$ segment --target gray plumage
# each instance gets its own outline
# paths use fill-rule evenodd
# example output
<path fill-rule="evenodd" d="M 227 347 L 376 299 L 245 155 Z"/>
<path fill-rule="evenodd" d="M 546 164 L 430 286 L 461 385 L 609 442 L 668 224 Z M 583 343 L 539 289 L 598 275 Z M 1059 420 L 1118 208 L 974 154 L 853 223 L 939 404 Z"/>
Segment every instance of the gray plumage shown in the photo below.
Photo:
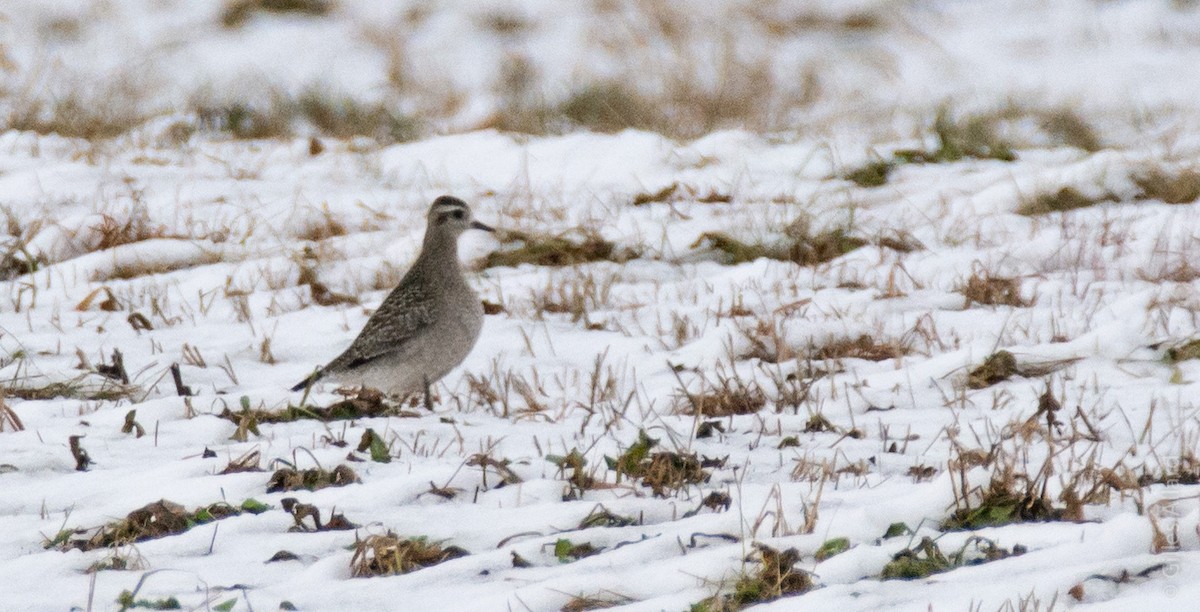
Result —
<path fill-rule="evenodd" d="M 427 216 L 427 227 L 421 252 L 399 284 L 386 298 L 348 348 L 325 366 L 295 386 L 292 391 L 300 391 L 318 380 L 332 379 L 341 383 L 376 388 L 395 395 L 409 395 L 424 389 L 426 405 L 430 405 L 428 386 L 444 376 L 464 360 L 475 344 L 482 326 L 483 312 L 479 298 L 466 282 L 458 260 L 457 245 L 459 236 L 468 229 L 494 230 L 472 219 L 469 207 L 461 200 L 447 195 L 434 200 Z"/>

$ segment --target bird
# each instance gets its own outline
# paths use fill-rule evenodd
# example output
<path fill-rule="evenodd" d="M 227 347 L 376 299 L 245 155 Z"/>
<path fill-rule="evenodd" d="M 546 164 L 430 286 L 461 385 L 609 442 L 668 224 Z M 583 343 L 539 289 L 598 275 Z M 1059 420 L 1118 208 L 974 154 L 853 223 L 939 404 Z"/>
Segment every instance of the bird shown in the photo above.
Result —
<path fill-rule="evenodd" d="M 425 408 L 433 409 L 430 387 L 461 363 L 475 346 L 481 331 L 484 314 L 481 299 L 465 280 L 458 258 L 458 238 L 469 229 L 495 232 L 493 228 L 474 219 L 469 206 L 457 197 L 443 195 L 433 201 L 427 215 L 427 225 L 420 254 L 402 279 L 370 317 L 359 334 L 345 351 L 293 387 L 292 391 L 306 390 L 319 380 L 332 380 L 345 384 L 377 389 L 392 395 L 406 397 L 423 391 Z"/>

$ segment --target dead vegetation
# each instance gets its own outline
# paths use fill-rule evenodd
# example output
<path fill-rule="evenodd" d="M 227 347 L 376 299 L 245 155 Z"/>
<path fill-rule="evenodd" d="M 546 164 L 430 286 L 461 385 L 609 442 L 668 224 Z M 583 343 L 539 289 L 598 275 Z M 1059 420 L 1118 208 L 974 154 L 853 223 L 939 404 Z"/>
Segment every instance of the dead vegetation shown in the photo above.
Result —
<path fill-rule="evenodd" d="M 931 130 L 936 141 L 936 147 L 929 149 L 904 149 L 895 151 L 891 158 L 876 158 L 859 167 L 845 172 L 841 177 L 863 187 L 876 187 L 886 184 L 893 170 L 905 164 L 928 164 L 956 162 L 967 158 L 1012 161 L 1016 159 L 1012 144 L 999 135 L 999 124 L 1002 117 L 996 114 L 986 114 L 955 117 L 948 108 L 941 108 L 932 122 Z"/>
<path fill-rule="evenodd" d="M 321 88 L 310 88 L 293 95 L 275 91 L 270 92 L 264 100 L 228 102 L 193 100 L 191 109 L 201 130 L 226 134 L 237 139 L 252 139 L 292 138 L 309 132 L 328 138 L 348 139 L 355 137 L 367 137 L 382 145 L 408 141 L 420 136 L 421 128 L 415 119 L 382 102 L 365 102 Z M 310 150 L 320 151 L 322 146 L 312 147 L 310 142 Z"/>
<path fill-rule="evenodd" d="M 891 561 L 884 566 L 880 578 L 884 580 L 915 580 L 969 565 L 974 565 L 1021 555 L 1026 552 L 1026 548 L 1018 544 L 1006 549 L 999 546 L 991 540 L 973 535 L 955 552 L 947 556 L 932 538 L 923 537 L 919 543 L 896 554 Z"/>
<path fill-rule="evenodd" d="M 1165 352 L 1163 358 L 1166 363 L 1171 364 L 1176 364 L 1187 360 L 1200 359 L 1200 339 L 1190 339 L 1168 347 Z"/>
<path fill-rule="evenodd" d="M 344 531 L 357 529 L 359 525 L 353 523 L 342 514 L 332 510 L 328 521 L 322 521 L 320 510 L 314 505 L 301 502 L 295 498 L 289 497 L 280 500 L 283 510 L 292 516 L 294 523 L 289 529 L 290 532 L 306 532 Z"/>
<path fill-rule="evenodd" d="M 1088 195 L 1073 187 L 1060 187 L 1057 191 L 1041 193 L 1021 203 L 1016 213 L 1027 216 L 1035 216 L 1053 213 L 1070 211 L 1118 201 L 1118 197 L 1110 193 L 1093 196 Z"/>
<path fill-rule="evenodd" d="M 912 353 L 913 349 L 910 342 L 903 340 L 880 338 L 866 333 L 855 336 L 835 337 L 809 341 L 805 346 L 782 336 L 776 324 L 769 320 L 758 320 L 752 328 L 741 328 L 742 335 L 750 342 L 750 347 L 737 355 L 737 359 L 758 359 L 765 363 L 778 364 L 799 360 L 804 363 L 809 374 L 806 378 L 818 378 L 828 375 L 828 371 L 815 367 L 814 361 L 836 361 L 846 359 L 861 359 L 869 361 L 881 361 L 901 358 Z"/>
<path fill-rule="evenodd" d="M 3 386 L 3 396 L 26 400 L 46 400 L 62 398 L 95 401 L 107 401 L 128 400 L 140 393 L 141 389 L 136 385 L 127 385 L 109 380 L 105 380 L 99 384 L 94 383 L 86 376 L 81 376 L 71 380 L 51 382 L 38 386 L 29 385 L 15 386 Z"/>
<path fill-rule="evenodd" d="M 441 542 L 432 542 L 423 537 L 403 538 L 390 531 L 383 535 L 375 534 L 355 542 L 350 563 L 351 577 L 366 577 L 400 575 L 469 555 L 468 551 L 455 546 L 446 546 Z"/>
<path fill-rule="evenodd" d="M 1010 466 L 1004 466 L 993 474 L 988 486 L 978 491 L 971 491 L 965 480 L 961 481 L 960 495 L 956 495 L 956 508 L 941 526 L 946 530 L 972 530 L 1021 522 L 1036 522 L 1066 520 L 1069 516 L 1066 507 L 1057 507 L 1048 499 L 1041 474 L 1030 477 L 1017 471 Z M 958 479 L 966 479 L 965 472 L 959 471 Z"/>
<path fill-rule="evenodd" d="M 767 398 L 760 386 L 752 380 L 748 382 L 739 377 L 718 374 L 716 383 L 706 384 L 700 393 L 683 393 L 684 397 L 677 400 L 678 413 L 699 417 L 723 417 L 758 413 L 766 404 Z"/>
<path fill-rule="evenodd" d="M 1167 204 L 1185 204 L 1194 202 L 1200 198 L 1200 170 L 1193 168 L 1183 168 L 1172 171 L 1155 168 L 1135 174 L 1133 180 L 1139 190 L 1134 199 L 1160 201 Z"/>
<path fill-rule="evenodd" d="M 415 416 L 415 414 L 404 410 L 399 405 L 386 401 L 381 392 L 367 388 L 339 389 L 345 398 L 322 408 L 305 404 L 297 405 L 290 404 L 278 410 L 255 409 L 250 407 L 249 399 L 243 396 L 240 409 L 236 412 L 227 406 L 217 415 L 237 425 L 238 429 L 234 436 L 244 440 L 247 434 L 259 435 L 258 426 L 262 424 L 291 422 L 308 419 L 326 422 L 340 420 L 348 420 L 384 416 Z"/>
<path fill-rule="evenodd" d="M 700 484 L 708 481 L 710 474 L 703 469 L 703 461 L 694 453 L 683 453 L 668 451 L 651 452 L 659 441 L 650 437 L 640 429 L 637 440 L 631 445 L 617 458 L 605 457 L 609 469 L 617 473 L 619 483 L 621 477 L 628 477 L 651 489 L 655 497 L 668 497 L 689 485 Z"/>
<path fill-rule="evenodd" d="M 483 268 L 500 267 L 514 267 L 524 264 L 555 267 L 568 266 L 599 261 L 625 262 L 640 255 L 631 249 L 618 249 L 614 243 L 604 239 L 593 230 L 579 230 L 558 235 L 541 235 L 522 232 L 504 232 L 499 236 L 502 246 L 488 255 L 483 262 Z M 578 234 L 578 239 L 571 238 L 572 233 Z"/>
<path fill-rule="evenodd" d="M 643 206 L 654 203 L 668 203 L 680 201 L 693 201 L 705 204 L 726 204 L 733 201 L 733 196 L 725 191 L 710 189 L 706 191 L 700 191 L 695 187 L 674 182 L 656 191 L 637 193 L 632 200 L 632 206 Z"/>
<path fill-rule="evenodd" d="M 579 594 L 572 596 L 570 600 L 560 608 L 560 612 L 582 612 L 612 608 L 636 603 L 635 599 L 610 591 L 587 594 Z"/>
<path fill-rule="evenodd" d="M 804 266 L 812 266 L 833 260 L 868 244 L 866 240 L 848 234 L 847 230 L 839 228 L 811 234 L 806 223 L 801 222 L 789 226 L 785 241 L 774 244 L 743 242 L 724 233 L 716 232 L 705 232 L 692 244 L 690 248 L 705 248 L 719 251 L 725 264 L 733 265 L 750 262 L 763 258 L 791 262 Z"/>
<path fill-rule="evenodd" d="M 1075 363 L 1078 359 L 1049 360 L 1040 362 L 1030 361 L 1019 361 L 1010 351 L 1000 350 L 984 359 L 983 363 L 968 372 L 966 383 L 968 389 L 983 389 L 1008 380 L 1014 376 L 1019 376 L 1027 378 L 1038 378 L 1049 374 Z"/>
<path fill-rule="evenodd" d="M 277 14 L 285 14 L 314 17 L 324 16 L 334 9 L 334 3 L 330 0 L 227 0 L 220 17 L 222 25 L 227 28 L 237 28 L 242 26 L 258 13 Z"/>
<path fill-rule="evenodd" d="M 341 464 L 330 470 L 315 468 L 299 470 L 290 467 L 278 469 L 270 478 L 266 489 L 266 493 L 303 490 L 313 491 L 328 487 L 339 487 L 361 482 L 354 470 L 347 465 Z"/>
<path fill-rule="evenodd" d="M 727 594 L 717 594 L 692 606 L 693 612 L 733 612 L 760 603 L 770 602 L 785 597 L 800 595 L 812 589 L 814 585 L 811 575 L 807 572 L 794 566 L 802 557 L 794 547 L 781 551 L 755 541 L 754 548 L 759 557 L 759 566 L 753 570 L 744 572 L 734 584 L 731 592 Z"/>
<path fill-rule="evenodd" d="M 966 298 L 966 304 L 968 308 L 974 304 L 997 306 L 1027 307 L 1032 304 L 1021 297 L 1019 279 L 1013 278 L 995 277 L 983 271 L 976 271 L 961 285 L 956 290 Z"/>
<path fill-rule="evenodd" d="M 7 430 L 18 431 L 24 431 L 24 424 L 16 413 L 5 401 L 6 390 L 0 386 L 0 433 Z"/>
<path fill-rule="evenodd" d="M 905 343 L 889 340 L 880 340 L 865 333 L 854 338 L 831 339 L 824 343 L 810 347 L 807 352 L 808 358 L 818 360 L 861 359 L 869 361 L 881 361 L 900 358 L 910 353 L 911 349 Z"/>
<path fill-rule="evenodd" d="M 63 551 L 75 549 L 85 551 L 111 548 L 182 533 L 196 526 L 245 513 L 258 514 L 267 510 L 268 506 L 249 498 L 237 507 L 224 502 L 219 502 L 187 511 L 182 505 L 166 500 L 157 501 L 129 513 L 125 518 L 94 529 L 64 529 L 53 538 L 46 541 L 44 545 L 46 549 L 56 548 Z M 93 532 L 89 537 L 75 537 Z"/>

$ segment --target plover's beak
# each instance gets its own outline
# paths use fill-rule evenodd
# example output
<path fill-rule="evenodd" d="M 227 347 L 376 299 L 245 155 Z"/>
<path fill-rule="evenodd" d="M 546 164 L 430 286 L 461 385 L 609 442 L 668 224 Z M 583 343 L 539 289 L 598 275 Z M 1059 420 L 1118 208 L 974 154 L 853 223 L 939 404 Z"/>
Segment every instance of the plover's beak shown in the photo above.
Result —
<path fill-rule="evenodd" d="M 472 220 L 469 226 L 470 229 L 474 229 L 481 230 L 489 232 L 495 232 L 494 228 L 478 221 Z"/>

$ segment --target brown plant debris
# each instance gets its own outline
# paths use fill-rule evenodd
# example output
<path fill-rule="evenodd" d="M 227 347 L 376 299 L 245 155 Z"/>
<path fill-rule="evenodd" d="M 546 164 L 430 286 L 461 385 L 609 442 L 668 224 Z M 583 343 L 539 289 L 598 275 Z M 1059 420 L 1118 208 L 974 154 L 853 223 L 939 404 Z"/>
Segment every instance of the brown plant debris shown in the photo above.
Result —
<path fill-rule="evenodd" d="M 753 545 L 760 558 L 760 566 L 754 571 L 743 574 L 736 582 L 731 593 L 723 595 L 718 594 L 693 607 L 693 609 L 708 612 L 740 610 L 754 604 L 772 601 L 789 596 L 799 595 L 812 589 L 814 585 L 810 574 L 793 566 L 802 558 L 795 547 L 780 551 L 756 541 Z"/>
<path fill-rule="evenodd" d="M 596 481 L 586 468 L 587 460 L 577 448 L 572 448 L 570 452 L 565 455 L 546 455 L 545 459 L 558 467 L 560 476 L 565 476 L 570 488 L 564 496 L 564 501 L 580 499 L 584 491 L 590 490 L 596 486 Z M 572 473 L 568 476 L 566 475 L 568 470 Z"/>
<path fill-rule="evenodd" d="M 920 579 L 960 567 L 980 564 L 1026 553 L 1026 548 L 1019 544 L 1013 545 L 1011 549 L 1002 548 L 991 540 L 972 535 L 959 550 L 949 556 L 945 555 L 933 539 L 925 536 L 917 545 L 894 554 L 892 561 L 885 565 L 880 577 L 885 580 L 895 579 L 906 580 Z"/>
<path fill-rule="evenodd" d="M 580 230 L 581 239 L 573 240 L 564 235 L 540 235 L 514 231 L 502 232 L 499 236 L 502 247 L 487 256 L 483 264 L 483 268 L 500 267 L 514 267 L 524 264 L 558 267 L 601 261 L 623 262 L 638 257 L 637 253 L 627 249 L 617 249 L 615 243 L 604 239 L 596 232 L 589 230 Z"/>
<path fill-rule="evenodd" d="M 786 241 L 774 244 L 750 243 L 743 242 L 721 232 L 705 232 L 691 245 L 692 249 L 706 247 L 721 252 L 726 264 L 733 265 L 750 262 L 763 258 L 792 262 L 806 267 L 830 261 L 868 244 L 867 240 L 849 235 L 845 230 L 839 228 L 816 234 L 810 234 L 803 228 L 792 228 Z"/>
<path fill-rule="evenodd" d="M 352 530 L 359 527 L 347 519 L 344 514 L 332 512 L 328 522 L 322 522 L 320 510 L 316 506 L 300 502 L 295 498 L 289 497 L 281 500 L 281 507 L 293 517 L 294 525 L 288 530 L 294 532 L 311 532 Z M 311 524 L 304 522 L 310 520 Z"/>
<path fill-rule="evenodd" d="M 313 491 L 332 486 L 339 487 L 361 482 L 352 468 L 342 463 L 330 471 L 320 468 L 314 468 L 303 470 L 298 470 L 291 468 L 282 468 L 273 473 L 267 485 L 266 493 L 302 490 Z"/>
<path fill-rule="evenodd" d="M 956 509 L 943 523 L 942 528 L 946 530 L 970 530 L 1021 522 L 1039 522 L 1064 520 L 1068 518 L 1066 508 L 1056 507 L 1046 496 L 1042 478 L 1017 473 L 1010 468 L 1003 468 L 993 475 L 987 488 L 976 494 L 959 494 L 956 500 Z"/>
<path fill-rule="evenodd" d="M 258 514 L 269 509 L 266 505 L 250 498 L 237 507 L 224 502 L 219 502 L 187 511 L 182 505 L 163 499 L 130 512 L 125 518 L 100 527 L 89 537 L 81 538 L 71 536 L 86 535 L 91 529 L 63 530 L 45 544 L 45 548 L 57 548 L 64 551 L 75 549 L 86 551 L 109 548 L 182 533 L 198 525 L 245 513 Z"/>
<path fill-rule="evenodd" d="M 1110 192 L 1099 196 L 1089 196 L 1074 187 L 1066 186 L 1052 192 L 1042 193 L 1023 203 L 1017 208 L 1017 213 L 1026 216 L 1034 216 L 1057 212 L 1064 212 L 1089 207 L 1108 202 L 1114 202 L 1120 199 Z"/>
<path fill-rule="evenodd" d="M 385 416 L 414 416 L 387 401 L 379 390 L 364 388 L 347 390 L 343 394 L 346 398 L 324 407 L 306 405 L 298 406 L 289 404 L 286 408 L 274 411 L 255 409 L 250 408 L 248 398 L 243 398 L 241 410 L 236 412 L 227 407 L 218 415 L 241 427 L 252 428 L 257 433 L 257 424 L 283 423 L 306 419 L 322 421 L 349 420 Z"/>
<path fill-rule="evenodd" d="M 318 280 L 315 266 L 316 256 L 312 248 L 306 245 L 301 262 L 299 276 L 297 283 L 300 286 L 309 286 L 313 301 L 319 306 L 334 306 L 342 304 L 358 304 L 359 300 L 355 297 L 335 292 Z"/>
<path fill-rule="evenodd" d="M 635 603 L 636 601 L 630 597 L 609 591 L 590 594 L 580 594 L 572 596 L 570 600 L 560 608 L 560 612 L 585 612 L 585 611 L 606 609 Z"/>
<path fill-rule="evenodd" d="M 966 298 L 968 308 L 973 304 L 979 304 L 995 306 L 1004 305 L 1016 307 L 1028 307 L 1030 303 L 1021 298 L 1020 291 L 1020 279 L 1012 278 L 993 277 L 985 273 L 976 272 L 969 277 L 966 282 L 956 290 Z"/>
<path fill-rule="evenodd" d="M 81 444 L 82 435 L 74 435 L 69 437 L 69 446 L 71 454 L 76 463 L 75 471 L 86 471 L 89 465 L 93 463 L 88 454 Z"/>
<path fill-rule="evenodd" d="M 756 384 L 748 384 L 740 380 L 730 379 L 722 379 L 719 385 L 706 392 L 695 394 L 686 394 L 685 401 L 681 403 L 680 412 L 691 416 L 718 417 L 753 414 L 762 409 L 766 403 L 766 395 Z"/>
<path fill-rule="evenodd" d="M 1164 361 L 1169 364 L 1175 364 L 1183 361 L 1195 359 L 1200 359 L 1200 339 L 1192 339 L 1174 346 L 1168 347 L 1164 355 Z"/>
<path fill-rule="evenodd" d="M 665 497 L 687 485 L 707 482 L 711 475 L 702 468 L 702 462 L 695 453 L 682 453 L 663 451 L 651 453 L 651 449 L 658 444 L 658 440 L 650 438 L 643 430 L 639 430 L 638 440 L 617 458 L 605 457 L 608 467 L 618 473 L 618 477 L 624 475 L 641 481 L 644 486 L 650 487 L 655 497 Z"/>
<path fill-rule="evenodd" d="M 221 14 L 221 24 L 227 28 L 236 28 L 241 26 L 258 12 L 284 14 L 291 14 L 318 17 L 328 14 L 334 8 L 334 3 L 330 0 L 228 0 Z"/>
<path fill-rule="evenodd" d="M 121 431 L 123 434 L 135 433 L 135 438 L 140 438 L 145 435 L 145 431 L 142 425 L 136 421 L 136 410 L 129 410 L 126 414 Z"/>
<path fill-rule="evenodd" d="M 982 389 L 1004 381 L 1019 373 L 1016 358 L 1011 352 L 1001 350 L 987 357 L 982 364 L 968 373 L 967 386 L 971 389 Z"/>
<path fill-rule="evenodd" d="M 899 358 L 909 353 L 909 348 L 896 342 L 886 341 L 879 341 L 864 333 L 856 338 L 848 338 L 832 340 L 814 348 L 810 355 L 811 359 L 841 359 L 852 358 L 873 361 L 880 361 Z"/>
<path fill-rule="evenodd" d="M 971 389 L 982 389 L 1007 380 L 1014 376 L 1034 378 L 1049 374 L 1075 363 L 1080 358 L 1072 358 L 1039 362 L 1018 362 L 1013 354 L 1004 350 L 1000 350 L 986 358 L 982 364 L 968 372 L 967 387 Z"/>
<path fill-rule="evenodd" d="M 260 466 L 260 450 L 252 449 L 239 457 L 231 460 L 223 470 L 219 474 L 223 475 L 236 473 L 255 472 L 262 472 L 263 470 Z"/>
<path fill-rule="evenodd" d="M 425 537 L 402 538 L 390 531 L 384 535 L 371 535 L 362 540 L 357 540 L 354 545 L 354 551 L 350 563 L 352 577 L 386 576 L 404 574 L 450 560 L 468 556 L 469 552 L 456 546 L 445 547 L 442 542 L 430 542 Z"/>
<path fill-rule="evenodd" d="M 14 431 L 24 431 L 24 424 L 16 413 L 5 401 L 6 390 L 0 386 L 0 433 L 10 428 Z"/>
<path fill-rule="evenodd" d="M 655 192 L 640 193 L 635 196 L 632 202 L 633 206 L 640 206 L 652 203 L 668 201 L 676 192 L 679 188 L 679 183 L 673 183 Z"/>
<path fill-rule="evenodd" d="M 1139 187 L 1139 193 L 1134 197 L 1139 200 L 1154 200 L 1163 202 L 1167 204 L 1184 204 L 1193 202 L 1200 198 L 1200 170 L 1193 168 L 1181 169 L 1173 173 L 1155 168 L 1133 176 L 1134 183 Z"/>

